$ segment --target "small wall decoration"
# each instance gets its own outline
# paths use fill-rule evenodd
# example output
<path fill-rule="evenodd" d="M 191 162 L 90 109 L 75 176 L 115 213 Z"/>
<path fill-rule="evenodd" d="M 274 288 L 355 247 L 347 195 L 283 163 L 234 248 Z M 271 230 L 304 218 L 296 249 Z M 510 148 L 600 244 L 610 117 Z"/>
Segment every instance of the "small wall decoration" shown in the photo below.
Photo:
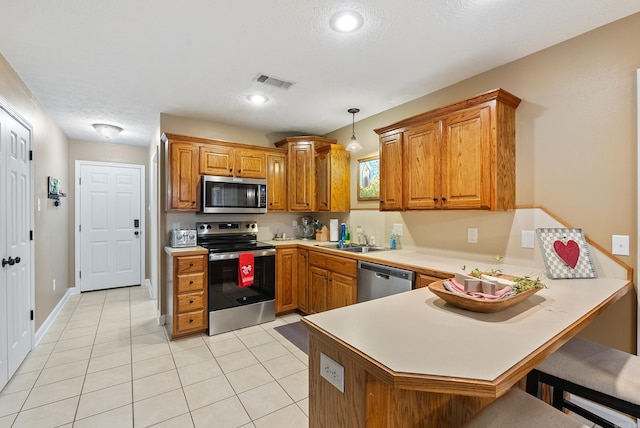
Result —
<path fill-rule="evenodd" d="M 50 176 L 48 179 L 48 199 L 55 199 L 54 205 L 57 207 L 61 205 L 60 198 L 62 197 L 66 197 L 66 193 L 62 192 L 60 188 L 60 183 L 58 179 Z"/>
<path fill-rule="evenodd" d="M 359 163 L 358 167 L 357 198 L 360 201 L 368 201 L 379 200 L 380 196 L 380 167 L 379 156 L 376 155 L 361 159 L 357 159 Z"/>
<path fill-rule="evenodd" d="M 536 230 L 542 253 L 548 278 L 559 279 L 582 278 L 593 278 L 597 277 L 597 273 L 591 259 L 587 244 L 581 229 L 561 228 L 540 228 Z"/>

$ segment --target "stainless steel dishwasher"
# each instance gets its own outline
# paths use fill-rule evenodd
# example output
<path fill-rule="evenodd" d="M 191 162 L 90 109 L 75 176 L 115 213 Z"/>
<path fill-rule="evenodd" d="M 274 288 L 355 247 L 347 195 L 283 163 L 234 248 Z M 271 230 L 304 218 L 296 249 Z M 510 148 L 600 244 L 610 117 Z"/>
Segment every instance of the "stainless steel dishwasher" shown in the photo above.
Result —
<path fill-rule="evenodd" d="M 413 271 L 406 270 L 363 261 L 358 261 L 358 302 L 362 302 L 379 298 L 411 290 L 413 285 L 415 274 Z"/>

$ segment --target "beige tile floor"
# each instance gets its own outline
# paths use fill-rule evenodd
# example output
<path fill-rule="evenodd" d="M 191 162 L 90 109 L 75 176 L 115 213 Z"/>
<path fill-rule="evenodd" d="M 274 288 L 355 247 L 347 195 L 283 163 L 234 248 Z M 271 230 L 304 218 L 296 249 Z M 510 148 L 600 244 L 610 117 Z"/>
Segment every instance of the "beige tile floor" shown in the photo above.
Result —
<path fill-rule="evenodd" d="M 211 337 L 204 335 L 169 342 L 163 328 L 157 325 L 155 302 L 149 299 L 146 289 L 139 287 L 85 293 L 72 296 L 38 346 L 27 357 L 16 373 L 0 394 L 0 428 L 91 427 L 212 427 L 299 428 L 308 426 L 308 357 L 272 328 L 300 319 L 296 314 L 279 317 L 276 321 Z"/>

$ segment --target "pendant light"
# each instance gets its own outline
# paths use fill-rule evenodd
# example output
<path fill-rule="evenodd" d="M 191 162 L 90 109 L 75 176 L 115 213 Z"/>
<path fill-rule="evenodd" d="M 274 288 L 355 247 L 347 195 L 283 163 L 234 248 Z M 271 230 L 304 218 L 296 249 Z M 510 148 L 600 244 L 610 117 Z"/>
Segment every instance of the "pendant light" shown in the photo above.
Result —
<path fill-rule="evenodd" d="M 352 136 L 349 142 L 345 149 L 350 152 L 357 152 L 363 148 L 356 138 L 355 133 L 355 114 L 361 110 L 357 108 L 350 108 L 347 112 L 352 114 Z"/>

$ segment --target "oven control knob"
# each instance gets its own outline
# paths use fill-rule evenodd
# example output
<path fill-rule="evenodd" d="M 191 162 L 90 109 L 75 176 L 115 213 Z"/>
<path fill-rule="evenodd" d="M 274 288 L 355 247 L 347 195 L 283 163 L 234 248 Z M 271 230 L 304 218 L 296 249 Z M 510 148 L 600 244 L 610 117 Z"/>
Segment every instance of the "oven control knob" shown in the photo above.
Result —
<path fill-rule="evenodd" d="M 204 230 L 205 229 L 205 225 L 201 225 L 199 228 L 200 230 Z"/>
<path fill-rule="evenodd" d="M 212 229 L 211 228 L 211 227 L 208 223 L 206 226 L 207 231 L 208 230 Z"/>

